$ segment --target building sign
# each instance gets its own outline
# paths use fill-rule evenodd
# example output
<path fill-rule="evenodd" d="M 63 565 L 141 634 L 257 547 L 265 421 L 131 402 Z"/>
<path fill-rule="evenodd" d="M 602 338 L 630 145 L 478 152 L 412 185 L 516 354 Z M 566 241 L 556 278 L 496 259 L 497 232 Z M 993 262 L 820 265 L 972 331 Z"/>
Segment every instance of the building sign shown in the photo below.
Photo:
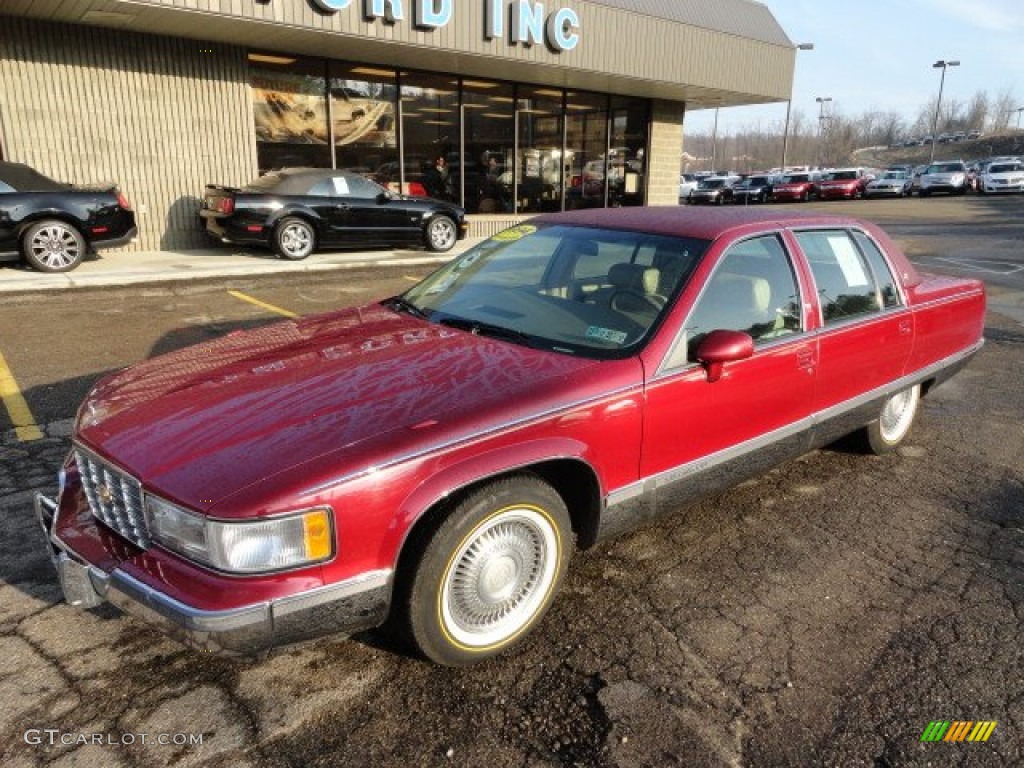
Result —
<path fill-rule="evenodd" d="M 559 8 L 548 12 L 544 3 L 531 0 L 481 0 L 485 5 L 485 22 L 484 37 L 489 40 L 507 40 L 509 44 L 520 44 L 527 46 L 544 43 L 554 52 L 570 51 L 576 48 L 580 39 L 580 22 L 578 14 L 571 8 Z M 348 9 L 354 1 L 362 2 L 364 17 L 369 21 L 380 20 L 389 24 L 399 24 L 408 21 L 407 11 L 411 16 L 411 21 L 417 28 L 429 30 L 445 27 L 451 22 L 455 13 L 455 0 L 314 0 L 310 0 L 314 7 L 323 12 L 331 14 Z"/>

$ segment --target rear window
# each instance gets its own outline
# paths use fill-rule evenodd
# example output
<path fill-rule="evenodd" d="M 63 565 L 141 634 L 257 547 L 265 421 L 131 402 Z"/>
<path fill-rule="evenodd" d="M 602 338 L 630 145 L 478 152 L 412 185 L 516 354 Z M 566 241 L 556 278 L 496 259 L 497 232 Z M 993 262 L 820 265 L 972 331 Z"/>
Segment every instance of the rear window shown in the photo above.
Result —
<path fill-rule="evenodd" d="M 39 191 L 46 192 L 67 190 L 71 185 L 58 182 L 45 176 L 29 166 L 18 163 L 0 163 L 0 181 L 7 185 L 10 191 Z"/>

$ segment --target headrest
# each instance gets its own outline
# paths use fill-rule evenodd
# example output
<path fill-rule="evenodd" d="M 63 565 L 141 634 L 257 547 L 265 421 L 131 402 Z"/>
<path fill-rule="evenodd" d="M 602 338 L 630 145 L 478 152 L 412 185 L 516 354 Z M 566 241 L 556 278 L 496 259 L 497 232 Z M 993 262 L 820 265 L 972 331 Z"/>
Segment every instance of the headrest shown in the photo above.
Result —
<path fill-rule="evenodd" d="M 719 287 L 716 292 L 718 299 L 738 308 L 753 309 L 762 312 L 768 311 L 771 305 L 771 290 L 769 282 L 763 278 L 753 277 L 742 275 L 722 274 L 714 278 Z"/>
<path fill-rule="evenodd" d="M 615 287 L 645 294 L 653 294 L 657 292 L 660 274 L 658 269 L 631 263 L 620 263 L 612 266 L 609 271 L 609 282 Z"/>

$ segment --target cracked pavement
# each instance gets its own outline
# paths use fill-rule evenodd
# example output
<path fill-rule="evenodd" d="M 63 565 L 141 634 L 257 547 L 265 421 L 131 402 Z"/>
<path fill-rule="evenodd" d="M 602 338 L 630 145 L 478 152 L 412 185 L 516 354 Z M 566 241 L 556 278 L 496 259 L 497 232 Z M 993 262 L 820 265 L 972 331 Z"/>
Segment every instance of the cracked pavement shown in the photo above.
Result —
<path fill-rule="evenodd" d="M 862 456 L 840 445 L 804 457 L 573 559 L 564 590 L 537 631 L 513 652 L 477 667 L 447 670 L 410 658 L 379 632 L 287 649 L 261 660 L 227 659 L 192 651 L 106 606 L 85 613 L 65 604 L 30 505 L 33 490 L 53 491 L 55 474 L 69 445 L 70 414 L 47 421 L 44 440 L 21 444 L 5 422 L 0 433 L 0 723 L 0 762 L 5 766 L 270 766 L 592 766 L 622 768 L 641 766 L 1016 766 L 1024 763 L 1024 381 L 1024 325 L 990 312 L 986 346 L 968 368 L 924 400 L 915 428 L 900 451 L 885 457 Z M 999 725 L 986 743 L 921 743 L 920 735 L 932 720 L 996 720 Z M 202 734 L 202 744 L 140 744 L 142 734 Z"/>

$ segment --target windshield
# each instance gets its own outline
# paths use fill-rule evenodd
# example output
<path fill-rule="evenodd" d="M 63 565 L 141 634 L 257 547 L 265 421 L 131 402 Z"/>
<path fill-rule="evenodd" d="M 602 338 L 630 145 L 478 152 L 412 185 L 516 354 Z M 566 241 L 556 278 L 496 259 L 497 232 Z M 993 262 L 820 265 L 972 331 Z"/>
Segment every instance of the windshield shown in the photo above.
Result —
<path fill-rule="evenodd" d="M 826 175 L 824 180 L 857 180 L 857 175 L 856 171 L 837 171 Z"/>
<path fill-rule="evenodd" d="M 805 174 L 797 174 L 793 175 L 787 175 L 782 178 L 781 183 L 787 184 L 792 183 L 801 183 L 809 181 L 809 176 Z"/>
<path fill-rule="evenodd" d="M 1006 164 L 995 164 L 989 167 L 988 173 L 993 174 L 1000 173 L 1015 172 L 1024 169 L 1024 165 L 1017 163 L 1010 163 Z"/>
<path fill-rule="evenodd" d="M 402 298 L 405 307 L 430 321 L 539 348 L 597 358 L 622 357 L 633 353 L 647 340 L 694 269 L 709 244 L 707 240 L 574 226 L 524 224 L 507 230 L 479 244 L 408 291 Z"/>
<path fill-rule="evenodd" d="M 937 164 L 929 166 L 926 172 L 929 174 L 942 173 L 949 173 L 962 172 L 966 169 L 962 163 L 946 163 L 942 164 Z"/>
<path fill-rule="evenodd" d="M 704 189 L 715 189 L 723 187 L 726 183 L 726 179 L 710 179 L 699 182 L 699 188 Z"/>
<path fill-rule="evenodd" d="M 888 171 L 884 173 L 882 178 L 888 180 L 904 180 L 906 176 L 905 172 L 899 171 Z"/>

